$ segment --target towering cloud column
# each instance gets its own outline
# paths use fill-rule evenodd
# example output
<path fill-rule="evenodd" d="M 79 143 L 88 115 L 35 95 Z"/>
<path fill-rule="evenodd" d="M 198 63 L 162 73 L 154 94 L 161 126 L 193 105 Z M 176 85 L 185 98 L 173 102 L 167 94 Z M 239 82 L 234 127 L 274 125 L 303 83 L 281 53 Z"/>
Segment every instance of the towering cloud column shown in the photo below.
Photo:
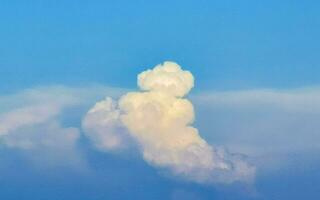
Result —
<path fill-rule="evenodd" d="M 97 103 L 88 113 L 83 122 L 83 126 L 88 136 L 95 144 L 99 148 L 108 151 L 116 150 L 125 146 L 129 138 L 136 143 L 142 153 L 143 157 L 149 164 L 162 169 L 168 170 L 173 174 L 185 179 L 201 183 L 230 183 L 236 181 L 252 181 L 255 172 L 255 168 L 249 165 L 239 156 L 227 153 L 221 149 L 216 149 L 211 146 L 199 135 L 198 130 L 191 125 L 194 120 L 194 111 L 192 103 L 188 100 L 184 98 L 194 86 L 194 79 L 192 74 L 188 71 L 182 70 L 180 66 L 173 62 L 165 62 L 161 65 L 157 65 L 154 69 L 145 71 L 138 75 L 138 85 L 142 91 L 136 92 L 130 92 L 121 97 L 118 103 L 114 102 L 109 98 L 104 101 Z"/>

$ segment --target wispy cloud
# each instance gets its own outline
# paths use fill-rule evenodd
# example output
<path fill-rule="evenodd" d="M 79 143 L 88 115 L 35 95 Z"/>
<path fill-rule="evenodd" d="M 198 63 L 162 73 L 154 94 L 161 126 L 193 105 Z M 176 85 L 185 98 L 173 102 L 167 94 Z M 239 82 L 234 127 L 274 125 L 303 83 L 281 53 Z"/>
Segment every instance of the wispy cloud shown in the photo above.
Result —
<path fill-rule="evenodd" d="M 103 96 L 107 93 L 116 97 L 120 90 L 100 86 L 96 86 L 79 88 L 73 88 L 61 86 L 49 86 L 23 90 L 17 93 L 0 97 L 0 102 L 3 106 L 0 112 L 0 139 L 2 148 L 14 149 L 22 151 L 28 155 L 32 159 L 46 160 L 45 164 L 60 165 L 77 165 L 82 159 L 79 150 L 78 141 L 81 136 L 79 127 L 75 127 L 64 125 L 66 123 L 61 119 L 66 115 L 73 115 L 65 111 L 69 108 L 79 106 L 84 108 L 86 104 L 90 104 Z"/>
<path fill-rule="evenodd" d="M 196 105 L 199 117 L 198 124 L 205 133 L 205 137 L 220 144 L 227 146 L 230 150 L 243 153 L 257 158 L 264 159 L 262 168 L 274 161 L 275 163 L 282 164 L 286 162 L 284 159 L 287 155 L 320 152 L 320 146 L 318 142 L 320 139 L 319 129 L 320 130 L 320 87 L 310 87 L 308 88 L 303 88 L 287 90 L 264 89 L 220 92 L 209 92 L 193 96 L 192 98 Z"/>

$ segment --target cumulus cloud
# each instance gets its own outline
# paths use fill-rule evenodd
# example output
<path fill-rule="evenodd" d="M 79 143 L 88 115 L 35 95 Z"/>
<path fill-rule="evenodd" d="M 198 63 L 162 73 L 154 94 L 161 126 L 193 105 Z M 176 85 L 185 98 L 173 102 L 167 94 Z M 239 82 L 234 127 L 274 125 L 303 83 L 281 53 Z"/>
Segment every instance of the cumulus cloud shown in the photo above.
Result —
<path fill-rule="evenodd" d="M 89 136 L 98 148 L 107 150 L 114 150 L 121 147 L 126 141 L 124 134 L 125 133 L 136 142 L 145 160 L 150 164 L 158 168 L 169 170 L 174 175 L 193 181 L 201 183 L 231 183 L 237 181 L 250 181 L 254 178 L 255 168 L 244 161 L 243 157 L 229 153 L 221 148 L 215 148 L 207 143 L 199 134 L 197 129 L 192 126 L 194 119 L 194 109 L 192 103 L 184 97 L 190 91 L 194 84 L 194 78 L 190 72 L 182 70 L 178 64 L 171 62 L 166 62 L 157 66 L 138 75 L 138 85 L 142 91 L 134 92 L 130 92 L 122 96 L 118 103 L 114 102 L 107 98 L 106 100 L 98 103 L 89 111 L 83 122 L 83 126 Z M 124 127 L 127 131 L 116 131 L 120 127 Z"/>
<path fill-rule="evenodd" d="M 90 109 L 83 121 L 82 126 L 84 130 L 97 148 L 103 151 L 108 150 L 106 151 L 113 150 L 118 150 L 124 148 L 126 148 L 127 144 L 125 132 L 126 132 L 120 120 L 120 111 L 117 107 L 117 104 L 109 97 L 104 100 L 97 103 L 94 107 Z"/>
<path fill-rule="evenodd" d="M 173 96 L 182 97 L 186 95 L 193 88 L 194 84 L 194 78 L 192 74 L 188 71 L 181 70 L 181 67 L 177 63 L 171 62 L 164 62 L 164 65 L 160 64 L 156 66 L 151 70 L 147 70 L 143 72 L 138 75 L 138 85 L 141 90 L 152 91 L 160 91 L 169 94 Z"/>

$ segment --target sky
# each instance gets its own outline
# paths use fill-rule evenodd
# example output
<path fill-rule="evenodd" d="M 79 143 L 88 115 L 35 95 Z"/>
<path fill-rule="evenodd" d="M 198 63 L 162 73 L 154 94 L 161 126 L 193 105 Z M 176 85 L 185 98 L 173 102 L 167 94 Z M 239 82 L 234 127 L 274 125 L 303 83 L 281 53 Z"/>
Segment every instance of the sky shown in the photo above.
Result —
<path fill-rule="evenodd" d="M 276 1 L 209 1 L 205 0 L 149 1 L 136 0 L 102 1 L 37 1 L 2 0 L 0 6 L 0 111 L 0 199 L 62 199 L 92 199 L 96 200 L 115 199 L 218 199 L 260 199 L 264 200 L 303 199 L 319 199 L 320 170 L 320 125 L 320 65 L 320 42 L 317 38 L 320 34 L 320 1 Z M 148 124 L 148 118 L 139 123 L 135 117 L 130 118 L 133 124 L 119 120 L 126 112 L 132 116 L 137 110 L 151 116 L 152 108 L 146 107 L 143 111 L 126 107 L 134 101 L 124 95 L 133 91 L 137 98 L 143 97 L 152 104 L 174 102 L 186 99 L 192 103 L 195 110 L 186 112 L 183 117 L 195 114 L 194 123 L 189 120 L 172 128 L 185 133 L 185 126 L 194 126 L 199 132 L 195 144 L 206 143 L 202 150 L 218 157 L 221 165 L 228 163 L 236 169 L 239 162 L 255 171 L 253 178 L 246 182 L 239 178 L 237 172 L 221 175 L 216 171 L 205 171 L 206 165 L 198 165 L 190 171 L 184 167 L 189 157 L 184 148 L 177 156 L 170 148 L 162 147 L 160 152 L 152 148 L 158 141 L 167 140 L 156 135 L 148 141 L 141 133 L 157 133 L 167 129 L 154 125 L 149 129 L 136 128 L 136 124 Z M 166 102 L 152 95 L 160 90 L 152 82 L 156 72 L 148 80 L 137 82 L 137 75 L 166 61 L 176 62 L 182 69 L 168 79 L 175 81 L 177 77 L 185 77 L 185 69 L 191 72 L 195 82 L 187 78 L 181 94 L 161 89 L 165 96 L 170 96 Z M 164 155 L 175 155 L 182 160 L 175 164 L 157 159 Z M 222 148 L 223 155 L 212 153 L 211 148 L 215 152 Z M 111 137 L 120 143 L 109 143 Z M 100 121 L 100 115 L 109 122 Z M 195 160 L 203 154 L 196 154 Z"/>

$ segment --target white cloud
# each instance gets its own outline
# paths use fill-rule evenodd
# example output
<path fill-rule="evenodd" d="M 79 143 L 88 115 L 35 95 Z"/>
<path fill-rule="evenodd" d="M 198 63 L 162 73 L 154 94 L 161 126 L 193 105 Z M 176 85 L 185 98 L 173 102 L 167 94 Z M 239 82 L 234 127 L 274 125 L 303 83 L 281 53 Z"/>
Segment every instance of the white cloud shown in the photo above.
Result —
<path fill-rule="evenodd" d="M 99 149 L 103 151 L 116 150 L 126 148 L 127 144 L 127 139 L 125 133 L 126 131 L 122 124 L 120 120 L 120 111 L 117 107 L 116 103 L 111 98 L 107 98 L 104 100 L 99 102 L 92 108 L 89 111 L 83 120 L 82 125 L 83 128 L 88 137 L 91 139 L 93 144 Z"/>
<path fill-rule="evenodd" d="M 145 71 L 138 75 L 138 85 L 143 92 L 130 92 L 120 98 L 118 108 L 116 104 L 112 103 L 110 99 L 99 103 L 89 111 L 84 120 L 84 126 L 87 130 L 87 135 L 96 141 L 96 146 L 104 146 L 106 150 L 111 149 L 115 149 L 124 142 L 123 137 L 116 137 L 117 132 L 114 131 L 114 127 L 124 126 L 128 131 L 128 136 L 137 142 L 145 160 L 153 166 L 171 171 L 173 174 L 189 180 L 201 183 L 230 183 L 236 181 L 250 181 L 254 178 L 255 168 L 248 164 L 239 156 L 228 153 L 222 149 L 217 149 L 208 144 L 199 134 L 197 129 L 191 126 L 194 120 L 194 112 L 192 102 L 182 97 L 188 93 L 193 86 L 193 77 L 190 72 L 182 70 L 180 66 L 172 62 L 166 62 L 162 65 L 157 65 L 154 69 Z M 116 143 L 112 142 L 117 138 Z M 91 131 L 85 127 L 90 127 Z M 99 140 L 96 139 L 98 135 Z"/>
<path fill-rule="evenodd" d="M 79 131 L 75 128 L 62 128 L 59 124 L 55 118 L 60 112 L 58 106 L 47 104 L 48 105 L 28 106 L 7 112 L 0 115 L 0 132 L 2 143 L 8 147 L 13 148 L 30 149 L 37 148 L 40 146 L 60 146 L 61 143 L 64 143 L 69 141 L 73 144 L 79 136 Z M 61 136 L 65 136 L 65 138 L 60 138 Z"/>
<path fill-rule="evenodd" d="M 197 129 L 192 126 L 194 119 L 194 109 L 192 103 L 183 97 L 193 87 L 193 78 L 181 78 L 180 75 L 186 73 L 181 68 L 171 62 L 156 66 L 161 78 L 156 83 L 152 81 L 158 75 L 152 70 L 147 70 L 149 86 L 141 86 L 142 92 L 130 92 L 120 98 L 119 102 L 107 98 L 97 103 L 87 114 L 83 121 L 82 126 L 87 136 L 97 148 L 103 151 L 114 151 L 126 149 L 135 141 L 145 160 L 150 164 L 161 169 L 166 169 L 178 176 L 197 182 L 230 182 L 238 180 L 250 180 L 254 174 L 254 168 L 246 163 L 242 157 L 228 152 L 220 146 L 226 147 L 231 152 L 236 152 L 250 156 L 259 167 L 282 163 L 286 163 L 285 155 L 307 152 L 319 152 L 320 128 L 320 88 L 304 88 L 288 90 L 277 90 L 265 89 L 218 92 L 209 92 L 193 95 L 191 98 L 197 109 L 197 125 L 201 131 L 201 137 Z M 0 96 L 0 143 L 2 148 L 18 149 L 25 152 L 29 152 L 30 157 L 38 156 L 42 159 L 48 158 L 47 162 L 55 162 L 52 164 L 78 162 L 81 156 L 78 147 L 78 141 L 81 136 L 77 125 L 66 125 L 64 121 L 66 116 L 73 115 L 80 120 L 82 112 L 94 102 L 103 98 L 107 94 L 117 99 L 128 90 L 98 86 L 73 88 L 62 86 L 51 86 L 27 89 L 10 95 Z M 170 73 L 162 73 L 167 65 L 175 67 Z M 72 107 L 80 108 L 81 112 L 69 112 Z M 180 80 L 188 81 L 181 86 Z M 210 143 L 216 144 L 214 148 Z"/>
<path fill-rule="evenodd" d="M 100 98 L 106 93 L 117 96 L 120 90 L 99 86 L 95 86 L 84 88 L 72 88 L 61 86 L 49 86 L 24 90 L 14 94 L 4 96 L 0 96 L 0 102 L 3 108 L 0 112 L 0 136 L 1 146 L 6 148 L 19 150 L 30 157 L 31 159 L 39 161 L 46 160 L 43 164 L 62 165 L 76 165 L 83 162 L 78 147 L 78 140 L 80 137 L 80 132 L 78 128 L 64 125 L 62 118 L 74 114 L 65 111 L 70 108 L 79 106 L 84 107 Z"/>
<path fill-rule="evenodd" d="M 287 90 L 258 89 L 254 90 L 242 90 L 238 91 L 218 92 L 209 92 L 195 96 L 194 100 L 199 101 L 199 103 L 206 103 L 211 106 L 226 106 L 232 108 L 256 108 L 264 108 L 261 106 L 266 106 L 289 112 L 316 113 L 320 113 L 320 88 L 315 87 L 311 88 L 303 88 Z"/>
<path fill-rule="evenodd" d="M 168 61 L 154 67 L 152 70 L 147 70 L 143 72 L 138 75 L 138 85 L 141 90 L 152 91 L 160 91 L 174 96 L 181 97 L 185 96 L 192 89 L 194 85 L 194 80 L 193 75 L 188 71 L 183 71 L 179 65 L 173 62 L 168 62 Z"/>
<path fill-rule="evenodd" d="M 41 123 L 47 121 L 59 113 L 59 110 L 56 105 L 34 105 L 30 106 L 27 106 L 20 108 L 4 113 L 0 115 L 0 135 L 7 135 L 16 130 L 22 127 Z"/>
<path fill-rule="evenodd" d="M 260 167 L 278 167 L 287 163 L 287 159 L 298 154 L 312 154 L 320 151 L 320 136 L 319 132 L 320 128 L 320 87 L 314 87 L 312 88 L 305 88 L 286 90 L 259 89 L 255 90 L 219 92 L 208 92 L 204 94 L 199 94 L 192 97 L 199 111 L 198 114 L 199 118 L 198 123 L 202 130 L 210 130 L 210 134 L 204 136 L 210 140 L 227 146 L 230 150 L 243 153 L 251 157 L 255 157 Z"/>

